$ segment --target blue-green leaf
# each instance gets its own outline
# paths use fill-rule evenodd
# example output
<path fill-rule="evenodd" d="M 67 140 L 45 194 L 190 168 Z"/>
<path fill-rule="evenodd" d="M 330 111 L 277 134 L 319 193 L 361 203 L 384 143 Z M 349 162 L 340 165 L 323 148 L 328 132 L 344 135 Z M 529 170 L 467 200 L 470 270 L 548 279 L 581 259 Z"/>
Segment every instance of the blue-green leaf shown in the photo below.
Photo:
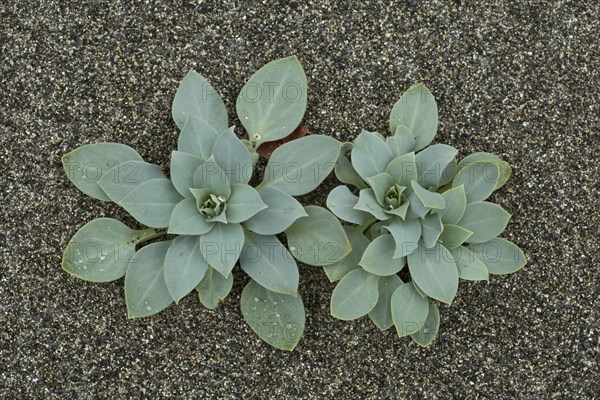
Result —
<path fill-rule="evenodd" d="M 442 195 L 438 193 L 432 192 L 424 188 L 415 181 L 411 181 L 411 186 L 414 192 L 421 202 L 422 205 L 426 208 L 432 209 L 436 209 L 440 210 L 446 207 L 445 199 Z"/>
<path fill-rule="evenodd" d="M 412 279 L 417 283 L 420 289 L 430 297 L 436 299 L 445 303 L 450 304 L 455 297 L 458 287 L 458 273 L 456 265 L 451 254 L 445 247 L 437 242 L 433 248 L 427 249 L 421 244 L 416 252 L 408 255 L 407 259 Z"/>
<path fill-rule="evenodd" d="M 392 318 L 398 334 L 401 337 L 409 335 L 418 332 L 421 328 L 427 317 L 429 309 L 429 301 L 425 298 L 421 297 L 411 282 L 401 285 L 393 294 L 391 300 L 391 308 Z"/>
<path fill-rule="evenodd" d="M 102 176 L 98 183 L 104 192 L 113 202 L 118 203 L 124 197 L 130 193 L 134 188 L 147 181 L 154 179 L 166 179 L 160 166 L 140 161 L 127 161 L 117 165 L 112 168 Z"/>
<path fill-rule="evenodd" d="M 190 70 L 180 83 L 175 96 L 172 107 L 172 115 L 175 122 L 179 129 L 183 129 L 188 121 L 188 116 L 192 116 L 198 119 L 197 126 L 197 130 L 199 134 L 219 134 L 228 127 L 228 120 L 226 108 L 221 98 L 205 78 L 194 70 Z M 186 150 L 179 148 L 180 152 Z"/>
<path fill-rule="evenodd" d="M 406 187 L 410 187 L 411 181 L 416 180 L 418 176 L 418 173 L 415 158 L 415 154 L 411 152 L 395 158 L 387 165 L 386 172 L 392 176 L 394 180 L 394 182 Z"/>
<path fill-rule="evenodd" d="M 421 226 L 421 234 L 424 244 L 426 248 L 430 248 L 434 246 L 442 233 L 443 227 L 441 220 L 438 214 L 429 214 L 420 219 L 419 219 Z"/>
<path fill-rule="evenodd" d="M 253 169 L 253 165 L 250 153 L 246 146 L 235 134 L 232 127 L 223 132 L 216 141 L 212 150 L 212 154 L 216 162 L 228 177 L 228 181 L 232 184 L 236 183 L 247 184 L 251 178 Z"/>
<path fill-rule="evenodd" d="M 81 146 L 63 156 L 61 161 L 68 178 L 77 188 L 87 195 L 100 200 L 109 201 L 110 199 L 98 184 L 97 181 L 116 165 L 129 161 L 143 161 L 142 158 L 135 150 L 128 146 L 116 143 L 96 143 Z"/>
<path fill-rule="evenodd" d="M 199 236 L 184 236 L 182 235 L 175 238 L 171 243 L 165 257 L 164 266 L 164 277 L 167 288 L 172 298 L 177 302 L 193 290 L 202 280 L 208 268 L 208 263 L 203 257 L 200 251 Z"/>
<path fill-rule="evenodd" d="M 442 194 L 446 205 L 444 209 L 436 211 L 441 217 L 443 223 L 452 224 L 457 224 L 463 216 L 466 208 L 466 197 L 463 185 L 449 189 Z"/>
<path fill-rule="evenodd" d="M 451 224 L 444 224 L 442 233 L 439 239 L 442 244 L 449 250 L 453 250 L 461 245 L 474 233 L 459 226 Z"/>
<path fill-rule="evenodd" d="M 429 311 L 426 319 L 419 331 L 411 335 L 411 338 L 418 344 L 424 347 L 428 346 L 436 337 L 439 329 L 440 323 L 440 316 L 439 311 L 436 305 L 432 303 L 429 303 Z"/>
<path fill-rule="evenodd" d="M 236 108 L 239 119 L 249 135 L 251 141 L 261 144 L 265 142 L 278 140 L 287 136 L 295 130 L 302 120 L 307 105 L 307 83 L 305 74 L 301 64 L 296 57 L 292 56 L 273 61 L 265 65 L 252 75 L 241 91 L 237 99 Z"/>
<path fill-rule="evenodd" d="M 157 313 L 169 306 L 173 301 L 165 282 L 164 275 L 164 262 L 166 254 L 172 241 L 165 241 L 147 245 L 136 252 L 131 259 L 125 277 L 125 296 L 129 318 L 133 318 L 149 316 Z"/>
<path fill-rule="evenodd" d="M 354 209 L 354 207 L 357 203 L 359 199 L 358 197 L 351 193 L 347 186 L 342 186 L 335 187 L 328 195 L 326 202 L 327 206 L 338 218 L 356 224 L 362 224 L 369 216 L 369 214 L 363 211 Z"/>
<path fill-rule="evenodd" d="M 438 112 L 435 99 L 427 87 L 421 83 L 410 87 L 394 105 L 390 115 L 390 129 L 391 133 L 396 132 L 398 125 L 404 125 L 411 131 L 415 138 L 415 150 L 419 150 L 427 146 L 433 139 L 437 131 L 438 123 Z"/>
<path fill-rule="evenodd" d="M 336 177 L 339 181 L 343 183 L 352 185 L 360 189 L 368 188 L 363 180 L 360 176 L 356 171 L 347 157 L 347 153 L 349 154 L 353 147 L 353 143 L 345 142 L 343 144 L 335 166 L 334 170 Z"/>
<path fill-rule="evenodd" d="M 522 250 L 511 242 L 502 238 L 496 238 L 487 242 L 468 246 L 469 248 L 485 265 L 490 274 L 501 275 L 515 272 L 522 268 L 526 263 L 526 259 Z"/>
<path fill-rule="evenodd" d="M 385 172 L 383 172 L 366 179 L 373 191 L 377 201 L 381 206 L 385 206 L 385 198 L 387 193 L 393 185 L 394 183 L 392 176 Z"/>
<path fill-rule="evenodd" d="M 355 145 L 351 153 L 351 162 L 353 167 L 364 180 L 385 171 L 387 166 L 394 156 L 384 140 L 377 134 L 363 130 L 355 140 Z"/>
<path fill-rule="evenodd" d="M 351 252 L 338 262 L 330 265 L 324 266 L 324 271 L 331 282 L 339 281 L 341 279 L 349 272 L 360 267 L 358 264 L 370 242 L 362 232 L 363 227 L 359 226 L 342 226 L 348 238 L 351 248 Z"/>
<path fill-rule="evenodd" d="M 204 119 L 189 115 L 187 121 L 181 130 L 178 139 L 178 143 L 177 150 L 181 152 L 199 157 L 203 160 L 207 159 L 211 156 L 213 147 L 215 142 L 223 130 L 227 128 L 227 121 L 225 120 L 223 125 L 216 127 L 210 127 Z"/>
<path fill-rule="evenodd" d="M 493 154 L 484 152 L 477 152 L 471 154 L 463 159 L 458 163 L 458 168 L 461 169 L 467 167 L 470 163 L 477 162 L 491 162 L 497 164 L 499 169 L 499 178 L 494 189 L 495 190 L 499 189 L 506 184 L 510 177 L 512 170 L 510 166 L 507 162 L 503 161 L 497 156 Z"/>
<path fill-rule="evenodd" d="M 225 173 L 218 165 L 212 156 L 207 161 L 200 165 L 194 173 L 193 177 L 194 187 L 197 188 L 209 189 L 213 195 L 222 196 L 228 199 L 231 193 L 230 183 Z"/>
<path fill-rule="evenodd" d="M 405 219 L 410 219 L 421 218 L 425 216 L 430 210 L 430 209 L 424 206 L 422 202 L 414 191 L 408 195 L 407 200 L 409 206 L 406 215 Z"/>
<path fill-rule="evenodd" d="M 215 222 L 212 230 L 206 234 L 200 236 L 200 243 L 202 255 L 208 261 L 209 265 L 218 271 L 225 277 L 228 277 L 239 258 L 244 242 L 244 234 L 243 229 L 240 224 L 230 223 L 227 224 Z"/>
<path fill-rule="evenodd" d="M 206 217 L 200 213 L 197 207 L 197 202 L 195 198 L 187 198 L 178 203 L 173 210 L 169 224 L 168 232 L 171 234 L 190 235 L 200 235 L 205 234 L 212 230 L 215 224 L 211 222 L 207 222 Z"/>
<path fill-rule="evenodd" d="M 278 234 L 285 230 L 295 221 L 299 218 L 307 216 L 306 212 L 300 203 L 288 194 L 278 189 L 270 187 L 264 187 L 258 191 L 263 201 L 267 206 L 267 208 L 259 212 L 247 220 L 243 222 L 244 227 L 256 233 L 265 235 Z"/>
<path fill-rule="evenodd" d="M 395 241 L 395 249 L 394 258 L 398 258 L 406 256 L 417 250 L 418 246 L 418 242 L 421 236 L 421 225 L 418 220 L 403 220 L 399 218 L 393 218 L 390 222 L 388 226 L 384 227 L 386 229 L 391 233 Z"/>
<path fill-rule="evenodd" d="M 228 223 L 239 223 L 247 220 L 262 210 L 266 210 L 267 206 L 263 201 L 258 192 L 251 186 L 244 184 L 233 184 L 231 187 L 231 195 L 227 201 L 226 215 Z"/>
<path fill-rule="evenodd" d="M 334 290 L 331 299 L 331 314 L 335 317 L 342 320 L 351 320 L 359 318 L 369 313 L 377 304 L 379 294 L 378 287 L 378 283 L 379 277 L 361 269 L 355 269 L 343 277 Z"/>
<path fill-rule="evenodd" d="M 378 290 L 379 294 L 377 304 L 368 314 L 371 319 L 380 330 L 384 331 L 393 326 L 393 322 L 391 310 L 391 299 L 393 294 L 400 285 L 402 285 L 402 280 L 396 275 L 390 275 L 392 276 L 380 277 L 378 284 Z"/>
<path fill-rule="evenodd" d="M 231 274 L 226 278 L 209 266 L 202 281 L 197 285 L 196 290 L 199 296 L 199 299 L 204 306 L 209 309 L 215 309 L 218 305 L 220 301 L 225 299 L 232 289 L 233 281 L 233 274 Z"/>
<path fill-rule="evenodd" d="M 387 276 L 395 274 L 401 270 L 405 265 L 406 261 L 404 257 L 400 258 L 394 258 L 395 248 L 395 244 L 393 236 L 389 234 L 385 234 L 378 237 L 369 244 L 362 257 L 359 263 L 365 270 L 376 275 L 383 276 Z"/>
<path fill-rule="evenodd" d="M 484 263 L 472 252 L 466 246 L 460 246 L 450 251 L 456 263 L 460 279 L 473 281 L 488 280 L 488 270 Z"/>
<path fill-rule="evenodd" d="M 357 203 L 354 207 L 355 210 L 359 210 L 364 211 L 369 213 L 379 220 L 386 220 L 392 217 L 384 212 L 383 207 L 378 203 L 374 193 L 373 189 L 369 188 L 368 189 L 364 189 L 359 192 L 359 199 Z"/>
<path fill-rule="evenodd" d="M 454 179 L 452 183 L 453 188 L 464 184 L 465 192 L 467 203 L 485 200 L 494 190 L 499 178 L 499 169 L 497 164 L 486 162 L 474 162 L 461 169 L 458 174 Z"/>
<path fill-rule="evenodd" d="M 204 162 L 200 157 L 190 154 L 178 151 L 173 151 L 172 153 L 170 165 L 170 173 L 173 184 L 179 193 L 186 198 L 193 196 L 189 188 L 195 188 L 194 182 L 193 180 L 194 174 Z"/>
<path fill-rule="evenodd" d="M 398 125 L 393 136 L 387 137 L 386 142 L 392 153 L 394 157 L 398 157 L 410 152 L 413 152 L 415 148 L 415 139 L 412 133 L 409 128 L 403 125 Z"/>
<path fill-rule="evenodd" d="M 300 296 L 296 297 L 271 291 L 263 287 L 251 279 L 244 289 L 241 296 L 241 308 L 244 318 L 253 331 L 263 340 L 275 348 L 291 351 L 296 347 L 303 333 L 305 324 L 305 314 L 303 302 Z"/>
<path fill-rule="evenodd" d="M 497 204 L 481 201 L 483 202 L 474 202 L 467 205 L 464 215 L 457 225 L 474 233 L 467 240 L 468 243 L 481 243 L 489 241 L 502 233 L 506 227 L 511 216 Z"/>
<path fill-rule="evenodd" d="M 435 144 L 423 150 L 416 154 L 415 158 L 418 174 L 418 183 L 425 188 L 432 186 L 438 187 L 442 179 L 445 169 L 452 161 L 458 152 L 455 148 L 444 144 Z"/>
<path fill-rule="evenodd" d="M 162 228 L 168 226 L 174 208 L 183 198 L 176 190 L 171 181 L 165 178 L 148 180 L 134 189 L 118 203 L 133 217 L 139 222 L 147 226 L 155 228 Z"/>

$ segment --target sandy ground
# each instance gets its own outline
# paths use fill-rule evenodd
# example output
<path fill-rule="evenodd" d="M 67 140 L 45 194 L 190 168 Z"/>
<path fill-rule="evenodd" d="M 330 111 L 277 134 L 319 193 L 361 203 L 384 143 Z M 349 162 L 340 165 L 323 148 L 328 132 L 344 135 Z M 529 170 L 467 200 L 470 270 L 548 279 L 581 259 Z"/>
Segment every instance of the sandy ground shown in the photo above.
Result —
<path fill-rule="evenodd" d="M 0 398 L 86 399 L 91 398 L 297 399 L 302 398 L 389 399 L 593 399 L 598 393 L 599 212 L 600 112 L 600 4 L 595 1 L 399 1 L 392 6 L 382 1 L 351 2 L 187 1 L 8 1 L 0 3 L 0 122 L 2 266 L 0 270 Z M 307 330 L 298 348 L 290 354 L 275 350 L 259 340 L 246 325 L 239 310 L 239 296 L 246 278 L 237 277 L 232 294 L 216 311 L 206 311 L 193 295 L 153 318 L 127 321 L 122 283 L 90 284 L 70 277 L 60 269 L 62 251 L 79 226 L 98 216 L 111 216 L 137 226 L 118 206 L 89 199 L 67 181 L 59 157 L 80 144 L 108 141 L 130 144 L 148 161 L 167 166 L 178 135 L 169 110 L 178 82 L 191 67 L 208 77 L 226 101 L 230 115 L 235 115 L 234 100 L 245 79 L 266 61 L 296 53 L 306 68 L 310 91 L 306 122 L 314 132 L 352 140 L 362 128 L 386 132 L 388 113 L 401 92 L 416 81 L 425 81 L 438 99 L 441 123 L 436 141 L 459 147 L 461 156 L 477 150 L 497 153 L 513 166 L 513 179 L 493 198 L 513 215 L 505 236 L 523 248 L 530 261 L 518 274 L 492 278 L 489 283 L 462 283 L 455 304 L 443 307 L 440 337 L 426 350 L 390 331 L 382 333 L 367 319 L 342 323 L 329 315 L 330 284 L 321 270 L 302 265 L 301 291 L 307 310 Z M 334 180 L 304 200 L 321 204 Z"/>

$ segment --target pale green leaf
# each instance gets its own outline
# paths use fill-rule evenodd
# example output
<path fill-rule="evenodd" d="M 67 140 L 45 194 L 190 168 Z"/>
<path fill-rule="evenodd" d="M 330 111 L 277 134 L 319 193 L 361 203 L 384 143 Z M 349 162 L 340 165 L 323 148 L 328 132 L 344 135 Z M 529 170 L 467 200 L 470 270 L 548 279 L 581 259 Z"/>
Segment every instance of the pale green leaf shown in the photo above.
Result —
<path fill-rule="evenodd" d="M 109 201 L 110 199 L 98 184 L 97 181 L 116 165 L 129 161 L 143 161 L 142 158 L 135 150 L 128 146 L 116 143 L 96 143 L 81 146 L 63 156 L 61 161 L 68 178 L 78 189 L 89 196 L 100 200 Z"/>
<path fill-rule="evenodd" d="M 391 297 L 391 312 L 393 322 L 400 337 L 406 336 L 417 332 L 421 329 L 427 317 L 429 310 L 429 303 L 427 299 L 420 296 L 410 281 L 398 287 Z"/>
<path fill-rule="evenodd" d="M 427 87 L 424 84 L 420 83 L 410 87 L 394 105 L 390 114 L 390 129 L 391 133 L 396 132 L 398 125 L 404 125 L 410 130 L 415 139 L 415 150 L 419 150 L 427 146 L 433 139 L 437 131 L 438 123 L 438 112 L 435 99 Z"/>
<path fill-rule="evenodd" d="M 118 203 L 124 197 L 130 193 L 134 188 L 147 181 L 154 179 L 166 179 L 160 167 L 160 166 L 140 161 L 126 161 L 115 166 L 103 175 L 101 179 L 97 182 L 105 193 L 113 202 Z"/>
<path fill-rule="evenodd" d="M 464 185 L 465 192 L 467 203 L 485 200 L 494 190 L 498 181 L 499 175 L 498 165 L 493 163 L 485 162 L 474 162 L 461 169 L 453 180 L 452 187 Z"/>
<path fill-rule="evenodd" d="M 385 234 L 378 237 L 371 242 L 365 251 L 359 263 L 365 270 L 376 275 L 383 276 L 387 276 L 395 274 L 401 270 L 405 266 L 406 260 L 404 257 L 400 258 L 394 258 L 395 247 L 394 237 L 389 234 Z"/>
<path fill-rule="evenodd" d="M 392 176 L 394 180 L 394 182 L 406 187 L 410 187 L 411 181 L 416 180 L 418 176 L 417 168 L 415 158 L 415 154 L 411 152 L 395 158 L 387 165 L 386 172 Z"/>
<path fill-rule="evenodd" d="M 419 245 L 419 249 L 407 257 L 408 264 L 412 279 L 417 283 L 420 289 L 430 297 L 436 299 L 445 303 L 450 304 L 455 297 L 458 287 L 458 273 L 456 265 L 450 253 L 445 247 L 437 242 L 434 247 L 430 249 L 426 249 L 424 245 Z"/>
<path fill-rule="evenodd" d="M 301 204 L 290 195 L 278 189 L 270 187 L 260 188 L 258 192 L 267 208 L 259 212 L 247 220 L 243 222 L 244 227 L 256 233 L 265 235 L 278 234 L 284 231 L 296 220 L 307 215 Z"/>
<path fill-rule="evenodd" d="M 450 251 L 456 263 L 460 279 L 473 281 L 488 280 L 488 270 L 484 263 L 472 252 L 466 246 L 460 246 Z"/>
<path fill-rule="evenodd" d="M 232 289 L 233 283 L 233 274 L 231 274 L 226 278 L 211 267 L 209 266 L 202 280 L 196 288 L 199 296 L 199 299 L 204 306 L 209 309 L 215 309 L 218 305 L 220 301 L 225 299 Z"/>
<path fill-rule="evenodd" d="M 364 211 L 372 215 L 379 220 L 386 220 L 392 217 L 390 215 L 386 214 L 382 206 L 378 203 L 374 193 L 373 189 L 369 188 L 367 189 L 362 189 L 359 193 L 359 199 L 357 203 L 354 207 L 355 210 L 359 210 Z"/>
<path fill-rule="evenodd" d="M 439 239 L 442 244 L 449 250 L 453 250 L 461 245 L 474 233 L 459 226 L 451 224 L 444 224 L 442 233 Z"/>
<path fill-rule="evenodd" d="M 497 164 L 499 168 L 499 178 L 494 189 L 495 190 L 499 189 L 506 184 L 510 177 L 512 170 L 510 166 L 507 162 L 503 161 L 497 156 L 493 154 L 484 152 L 478 152 L 471 154 L 460 161 L 458 164 L 459 169 L 464 168 L 471 163 L 476 162 L 491 162 Z"/>
<path fill-rule="evenodd" d="M 502 238 L 496 238 L 487 242 L 468 246 L 469 248 L 485 265 L 490 274 L 501 275 L 515 272 L 522 268 L 526 263 L 526 259 L 522 250 L 510 241 Z"/>
<path fill-rule="evenodd" d="M 259 187 L 275 187 L 293 196 L 306 194 L 313 190 L 327 177 L 334 167 L 342 144 L 333 138 L 321 135 L 309 135 L 286 143 L 277 148 L 272 154 L 266 167 L 263 181 Z"/>
<path fill-rule="evenodd" d="M 466 197 L 463 185 L 449 189 L 442 194 L 446 205 L 444 209 L 436 211 L 441 217 L 443 223 L 456 224 L 460 221 L 464 214 L 466 207 Z"/>
<path fill-rule="evenodd" d="M 216 162 L 227 176 L 230 184 L 240 183 L 241 184 L 247 184 L 251 178 L 253 170 L 253 165 L 250 153 L 247 148 L 235 134 L 232 127 L 221 134 L 216 141 L 212 150 L 212 154 Z"/>
<path fill-rule="evenodd" d="M 212 156 L 207 161 L 200 165 L 194 173 L 193 178 L 194 187 L 197 188 L 209 189 L 213 195 L 222 196 L 228 199 L 231 193 L 230 183 L 225 173 L 218 165 Z"/>
<path fill-rule="evenodd" d="M 394 183 L 392 176 L 385 172 L 383 172 L 366 179 L 373 191 L 377 201 L 381 206 L 385 206 L 385 198 L 387 193 L 393 185 Z"/>
<path fill-rule="evenodd" d="M 379 277 L 361 269 L 355 269 L 344 276 L 334 290 L 331 299 L 331 314 L 335 317 L 342 320 L 351 320 L 359 318 L 369 313 L 377 304 L 379 294 L 378 287 L 378 283 Z"/>
<path fill-rule="evenodd" d="M 251 186 L 244 184 L 233 184 L 231 187 L 231 195 L 227 201 L 226 215 L 228 223 L 239 223 L 247 220 L 262 210 L 266 210 L 267 206 L 263 201 L 258 192 Z"/>
<path fill-rule="evenodd" d="M 424 244 L 426 248 L 430 248 L 434 246 L 437 242 L 443 230 L 443 226 L 440 218 L 438 214 L 429 214 L 418 220 L 421 225 L 421 234 Z"/>
<path fill-rule="evenodd" d="M 121 206 L 133 217 L 139 222 L 147 226 L 155 228 L 162 228 L 168 226 L 174 208 L 183 198 L 176 190 L 171 181 L 165 178 L 160 178 L 147 181 L 136 187 L 118 203 Z"/>
<path fill-rule="evenodd" d="M 370 242 L 362 232 L 363 227 L 359 226 L 342 226 L 348 238 L 351 248 L 351 252 L 339 261 L 330 265 L 324 266 L 324 271 L 331 282 L 339 281 L 341 279 L 349 272 L 360 267 L 358 264 L 363 254 Z"/>
<path fill-rule="evenodd" d="M 474 202 L 467 205 L 464 215 L 457 225 L 473 232 L 467 241 L 469 243 L 481 243 L 489 241 L 502 233 L 506 227 L 511 216 L 497 204 L 481 201 L 483 202 Z"/>
<path fill-rule="evenodd" d="M 400 285 L 402 285 L 402 280 L 396 275 L 390 275 L 392 276 L 381 277 L 378 282 L 378 290 L 379 294 L 377 304 L 368 314 L 371 319 L 381 331 L 385 331 L 394 325 L 393 322 L 391 310 L 391 299 L 393 294 Z"/>
<path fill-rule="evenodd" d="M 215 142 L 224 129 L 227 129 L 227 120 L 225 119 L 224 124 L 217 127 L 212 127 L 207 125 L 207 121 L 201 118 L 189 115 L 187 121 L 179 133 L 177 151 L 198 157 L 203 160 L 207 160 L 211 156 L 213 147 Z"/>
<path fill-rule="evenodd" d="M 169 306 L 173 301 L 165 282 L 164 275 L 164 262 L 166 254 L 172 241 L 165 241 L 150 244 L 140 249 L 131 257 L 125 277 L 125 297 L 129 318 L 135 318 L 149 316 L 157 313 Z"/>
<path fill-rule="evenodd" d="M 200 213 L 197 207 L 197 202 L 195 198 L 187 198 L 178 203 L 173 210 L 169 224 L 168 232 L 171 234 L 190 235 L 200 235 L 205 234 L 212 230 L 215 224 L 214 222 L 208 222 L 205 216 Z"/>
<path fill-rule="evenodd" d="M 392 234 L 395 242 L 395 249 L 394 258 L 398 258 L 406 256 L 417 250 L 419 240 L 421 236 L 421 225 L 418 220 L 403 220 L 399 218 L 393 218 L 390 222 L 388 226 L 384 227 L 386 229 Z"/>
<path fill-rule="evenodd" d="M 190 154 L 178 151 L 173 151 L 172 154 L 170 164 L 170 173 L 173 184 L 179 193 L 186 198 L 191 197 L 190 188 L 195 188 L 194 182 L 193 180 L 194 174 L 203 163 L 204 162 L 200 157 Z"/>
<path fill-rule="evenodd" d="M 212 230 L 206 234 L 200 236 L 200 246 L 202 254 L 211 266 L 225 277 L 228 277 L 239 258 L 244 242 L 244 232 L 241 225 L 233 223 L 224 224 L 224 223 L 215 222 Z"/>
<path fill-rule="evenodd" d="M 261 235 L 246 231 L 245 243 L 240 258 L 240 264 L 242 269 L 255 281 L 265 288 L 275 292 L 296 296 L 298 287 L 299 277 L 298 268 L 294 259 L 288 251 L 274 235 Z"/>
<path fill-rule="evenodd" d="M 296 297 L 271 291 L 263 287 L 251 279 L 244 289 L 241 296 L 241 308 L 244 318 L 253 331 L 263 340 L 274 347 L 283 350 L 293 350 L 299 342 L 304 330 L 305 322 L 305 314 L 303 302 L 300 296 Z"/>
<path fill-rule="evenodd" d="M 430 191 L 424 188 L 415 181 L 411 181 L 411 186 L 414 192 L 421 202 L 422 205 L 426 208 L 432 209 L 436 209 L 440 210 L 446 208 L 446 203 L 444 198 L 441 194 Z"/>
<path fill-rule="evenodd" d="M 384 140 L 377 134 L 363 130 L 355 140 L 355 145 L 351 152 L 351 162 L 353 167 L 364 180 L 385 171 L 388 163 L 392 160 L 393 156 L 391 151 Z"/>
<path fill-rule="evenodd" d="M 197 129 L 199 133 L 212 134 L 219 134 L 228 127 L 228 120 L 226 108 L 221 98 L 205 78 L 194 70 L 190 70 L 180 83 L 173 101 L 172 110 L 172 115 L 175 122 L 179 129 L 183 129 L 188 120 L 188 116 L 192 116 L 198 118 L 198 125 Z M 186 150 L 179 148 L 180 152 Z"/>
<path fill-rule="evenodd" d="M 430 210 L 430 208 L 425 207 L 422 202 L 414 191 L 408 195 L 407 200 L 409 206 L 406 215 L 405 219 L 410 219 L 421 218 L 425 216 Z"/>
<path fill-rule="evenodd" d="M 343 144 L 335 166 L 334 170 L 336 177 L 339 181 L 343 183 L 352 185 L 360 189 L 363 189 L 368 187 L 361 177 L 356 171 L 348 158 L 348 156 L 354 145 L 348 141 Z"/>
<path fill-rule="evenodd" d="M 442 179 L 442 175 L 447 167 L 452 161 L 458 152 L 455 148 L 444 144 L 435 144 L 423 150 L 416 154 L 415 158 L 418 174 L 418 181 L 420 185 L 426 188 L 430 186 L 438 187 Z"/>
<path fill-rule="evenodd" d="M 350 192 L 347 186 L 342 186 L 335 187 L 328 195 L 326 202 L 327 207 L 339 218 L 346 221 L 356 224 L 362 224 L 369 216 L 369 214 L 363 211 L 354 209 L 354 207 L 358 202 L 359 198 Z"/>
<path fill-rule="evenodd" d="M 393 136 L 387 138 L 386 142 L 392 153 L 394 157 L 398 157 L 410 152 L 413 152 L 415 147 L 415 139 L 412 133 L 409 128 L 403 125 L 398 125 Z"/>
<path fill-rule="evenodd" d="M 164 266 L 164 277 L 167 288 L 172 298 L 177 302 L 193 290 L 201 281 L 205 275 L 208 267 L 208 263 L 203 257 L 200 251 L 199 236 L 184 236 L 182 235 L 175 238 L 171 243 L 165 257 Z"/>
<path fill-rule="evenodd" d="M 451 161 L 446 167 L 443 171 L 439 182 L 438 187 L 442 187 L 445 185 L 449 184 L 455 177 L 459 169 L 458 168 L 458 164 L 456 160 L 457 159 L 452 159 Z"/>
<path fill-rule="evenodd" d="M 339 261 L 349 254 L 351 250 L 350 244 L 342 227 L 337 218 L 330 212 L 322 207 L 314 206 L 303 207 L 308 216 L 296 220 L 285 232 L 287 236 L 288 243 L 288 247 L 295 258 L 306 264 L 316 266 L 323 266 L 332 264 Z"/>
<path fill-rule="evenodd" d="M 429 303 L 429 309 L 427 317 L 425 321 L 422 326 L 421 330 L 411 335 L 411 338 L 418 344 L 424 347 L 428 346 L 436 337 L 439 329 L 440 323 L 440 316 L 439 311 L 436 305 L 432 303 Z"/>

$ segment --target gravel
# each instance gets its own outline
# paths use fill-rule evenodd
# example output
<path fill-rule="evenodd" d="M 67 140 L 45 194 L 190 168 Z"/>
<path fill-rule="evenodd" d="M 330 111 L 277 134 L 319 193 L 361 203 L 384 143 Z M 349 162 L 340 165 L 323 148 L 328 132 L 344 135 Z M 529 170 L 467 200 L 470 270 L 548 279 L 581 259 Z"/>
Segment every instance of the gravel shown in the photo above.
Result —
<path fill-rule="evenodd" d="M 0 191 L 4 206 L 0 211 L 3 265 L 0 270 L 0 397 L 57 399 L 142 398 L 261 399 L 267 398 L 412 399 L 598 399 L 600 341 L 598 325 L 599 286 L 600 44 L 600 3 L 593 1 L 400 1 L 392 5 L 387 2 L 283 1 L 8 1 L 0 3 Z M 74 279 L 60 269 L 62 251 L 79 226 L 98 216 L 116 217 L 135 227 L 137 223 L 116 206 L 85 197 L 64 177 L 60 156 L 81 144 L 112 140 L 135 147 L 146 160 L 166 167 L 178 133 L 170 115 L 170 107 L 178 82 L 191 67 L 206 75 L 224 98 L 231 116 L 235 115 L 234 101 L 247 76 L 269 60 L 296 53 L 306 69 L 310 91 L 306 122 L 314 132 L 352 140 L 362 128 L 386 132 L 388 112 L 403 90 L 423 80 L 438 99 L 441 123 L 436 140 L 459 148 L 461 157 L 475 151 L 491 151 L 513 165 L 513 179 L 493 198 L 513 215 L 505 236 L 525 250 L 529 264 L 515 275 L 492 277 L 488 283 L 462 283 L 454 305 L 442 307 L 441 335 L 425 350 L 390 330 L 382 334 L 367 318 L 345 323 L 329 316 L 330 284 L 321 270 L 302 265 L 301 291 L 307 311 L 307 330 L 298 348 L 290 353 L 274 350 L 259 340 L 243 322 L 238 301 L 245 279 L 237 278 L 231 295 L 215 312 L 204 309 L 193 295 L 151 319 L 127 320 L 121 281 L 97 285 Z M 334 181 L 330 181 L 308 201 L 320 204 Z"/>

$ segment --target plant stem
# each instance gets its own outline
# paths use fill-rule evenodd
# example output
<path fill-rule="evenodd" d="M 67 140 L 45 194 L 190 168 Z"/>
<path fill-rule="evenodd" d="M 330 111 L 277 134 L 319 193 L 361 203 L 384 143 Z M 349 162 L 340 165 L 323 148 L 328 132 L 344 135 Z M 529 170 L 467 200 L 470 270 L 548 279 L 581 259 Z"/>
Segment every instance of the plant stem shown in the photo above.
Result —
<path fill-rule="evenodd" d="M 159 237 L 166 235 L 167 233 L 166 229 L 156 229 L 148 228 L 150 229 L 146 229 L 138 231 L 134 238 L 136 242 L 136 245 L 138 245 L 153 239 Z"/>

